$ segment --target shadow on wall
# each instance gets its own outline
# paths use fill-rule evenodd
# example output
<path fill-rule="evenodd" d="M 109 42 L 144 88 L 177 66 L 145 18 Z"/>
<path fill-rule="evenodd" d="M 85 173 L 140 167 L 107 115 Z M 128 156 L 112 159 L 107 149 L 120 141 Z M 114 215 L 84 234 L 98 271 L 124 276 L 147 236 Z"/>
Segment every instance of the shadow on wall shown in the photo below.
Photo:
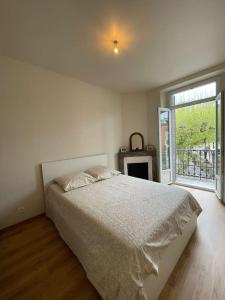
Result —
<path fill-rule="evenodd" d="M 43 177 L 42 168 L 41 164 L 35 166 L 35 171 L 36 185 L 38 190 L 41 191 L 41 195 L 44 201 L 44 190 Z"/>

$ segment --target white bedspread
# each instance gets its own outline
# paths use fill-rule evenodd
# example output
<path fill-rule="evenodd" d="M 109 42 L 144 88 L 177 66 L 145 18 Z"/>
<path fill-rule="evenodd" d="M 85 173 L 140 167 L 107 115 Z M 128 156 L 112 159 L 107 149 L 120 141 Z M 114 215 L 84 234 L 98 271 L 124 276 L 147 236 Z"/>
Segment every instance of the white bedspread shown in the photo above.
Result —
<path fill-rule="evenodd" d="M 192 195 L 185 190 L 123 175 L 119 175 L 103 181 L 65 193 L 61 191 L 57 185 L 53 185 L 48 189 L 46 198 L 47 214 L 55 223 L 61 235 L 81 262 L 87 273 L 88 277 L 104 299 L 111 300 L 117 299 L 122 300 L 145 299 L 143 284 L 146 277 L 153 272 L 157 275 L 161 256 L 165 248 L 181 233 L 184 226 L 191 218 L 193 214 L 199 215 L 201 208 Z"/>

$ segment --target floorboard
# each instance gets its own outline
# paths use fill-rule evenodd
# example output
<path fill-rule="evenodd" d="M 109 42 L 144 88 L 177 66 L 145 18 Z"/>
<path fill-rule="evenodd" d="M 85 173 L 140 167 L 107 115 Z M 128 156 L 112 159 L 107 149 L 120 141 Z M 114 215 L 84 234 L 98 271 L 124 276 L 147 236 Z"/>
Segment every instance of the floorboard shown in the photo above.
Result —
<path fill-rule="evenodd" d="M 94 300 L 101 299 L 93 286 L 89 282 L 81 265 L 70 250 L 61 239 L 51 221 L 43 215 L 26 222 L 0 232 L 0 300 L 13 299 L 49 299 L 63 299 Z M 204 210 L 198 220 L 198 228 L 190 241 L 160 296 L 160 300 L 225 300 L 225 208 L 217 199 L 213 193 L 193 189 L 185 188 L 192 192 Z"/>

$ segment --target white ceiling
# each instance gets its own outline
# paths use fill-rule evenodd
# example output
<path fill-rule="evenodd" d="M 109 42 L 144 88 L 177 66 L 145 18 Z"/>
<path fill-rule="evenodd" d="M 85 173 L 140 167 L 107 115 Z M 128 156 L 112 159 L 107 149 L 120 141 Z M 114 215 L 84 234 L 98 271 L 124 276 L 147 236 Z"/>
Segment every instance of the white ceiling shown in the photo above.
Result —
<path fill-rule="evenodd" d="M 159 86 L 193 73 L 224 62 L 225 58 L 225 0 L 102 0 L 0 0 L 0 50 L 2 54 L 53 70 L 76 78 L 91 83 L 118 91 L 124 92 L 144 90 Z M 121 50 L 118 56 L 113 55 L 111 40 L 119 38 Z"/>

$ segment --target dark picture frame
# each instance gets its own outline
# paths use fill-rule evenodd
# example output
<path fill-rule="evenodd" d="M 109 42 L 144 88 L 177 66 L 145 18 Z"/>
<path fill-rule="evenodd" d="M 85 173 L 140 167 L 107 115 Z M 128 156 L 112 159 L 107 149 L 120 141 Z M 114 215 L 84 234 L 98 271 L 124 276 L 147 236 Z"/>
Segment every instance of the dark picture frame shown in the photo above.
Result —
<path fill-rule="evenodd" d="M 130 145 L 130 151 L 144 151 L 144 140 L 143 135 L 139 132 L 135 132 L 131 134 L 129 139 Z M 138 137 L 137 136 L 140 138 L 141 142 L 141 143 L 137 148 L 134 143 L 134 138 Z"/>

